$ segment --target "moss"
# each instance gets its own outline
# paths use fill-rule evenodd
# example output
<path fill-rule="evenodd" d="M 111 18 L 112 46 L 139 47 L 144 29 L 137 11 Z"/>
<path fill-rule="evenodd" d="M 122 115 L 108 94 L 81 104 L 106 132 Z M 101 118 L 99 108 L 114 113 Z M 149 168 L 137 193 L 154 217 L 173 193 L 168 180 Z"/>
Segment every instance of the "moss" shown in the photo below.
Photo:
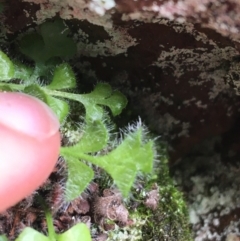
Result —
<path fill-rule="evenodd" d="M 169 174 L 168 158 L 165 146 L 162 144 L 158 144 L 158 152 L 160 155 L 160 161 L 156 165 L 155 170 L 155 174 L 157 174 L 157 179 L 156 181 L 159 187 L 160 200 L 157 209 L 152 211 L 150 210 L 144 210 L 143 213 L 148 216 L 147 223 L 143 228 L 143 240 L 161 240 L 165 241 L 169 240 L 174 241 L 188 241 L 193 240 L 189 224 L 188 212 L 187 207 L 182 194 L 174 185 L 173 181 Z"/>
<path fill-rule="evenodd" d="M 138 241 L 143 240 L 143 236 L 142 229 L 145 224 L 146 226 L 147 220 L 147 218 L 143 219 L 145 218 L 137 212 L 133 213 L 132 213 L 130 217 L 133 223 L 131 226 L 127 226 L 123 228 L 120 228 L 120 227 L 116 225 L 114 230 L 109 232 L 108 233 L 108 237 L 107 241 Z"/>
<path fill-rule="evenodd" d="M 173 181 L 169 174 L 168 162 L 168 158 L 165 146 L 159 142 L 158 145 L 159 160 L 155 165 L 155 169 L 153 175 L 143 176 L 139 177 L 135 184 L 135 186 L 132 191 L 132 196 L 128 202 L 128 206 L 130 214 L 129 219 L 131 224 L 122 228 L 120 228 L 116 225 L 114 230 L 108 232 L 108 241 L 117 241 L 124 240 L 135 241 L 140 240 L 147 241 L 151 240 L 162 241 L 189 241 L 193 240 L 189 223 L 187 207 L 182 194 L 174 185 Z M 144 204 L 149 192 L 157 185 L 158 186 L 159 196 L 159 201 L 157 206 L 153 211 Z"/>

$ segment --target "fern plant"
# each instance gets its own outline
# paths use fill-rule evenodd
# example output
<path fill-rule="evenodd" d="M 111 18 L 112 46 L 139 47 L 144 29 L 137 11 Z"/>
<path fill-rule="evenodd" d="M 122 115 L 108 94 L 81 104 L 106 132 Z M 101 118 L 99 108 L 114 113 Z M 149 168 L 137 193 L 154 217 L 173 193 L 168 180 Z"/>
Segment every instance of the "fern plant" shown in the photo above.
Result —
<path fill-rule="evenodd" d="M 69 31 L 66 25 L 60 20 L 56 20 L 52 22 L 47 22 L 40 26 L 38 33 L 34 32 L 26 35 L 19 41 L 19 50 L 23 54 L 30 60 L 34 62 L 32 67 L 27 66 L 18 61 L 10 59 L 4 52 L 0 51 L 0 91 L 20 91 L 34 96 L 40 99 L 50 106 L 57 116 L 63 125 L 71 111 L 69 103 L 73 101 L 82 105 L 85 111 L 79 114 L 84 119 L 83 130 L 83 134 L 79 141 L 71 146 L 65 146 L 61 147 L 60 155 L 63 156 L 67 164 L 68 175 L 67 176 L 65 198 L 69 201 L 74 199 L 80 195 L 86 188 L 94 176 L 94 172 L 86 162 L 96 165 L 105 170 L 113 179 L 118 188 L 124 197 L 127 197 L 138 172 L 149 173 L 152 171 L 154 155 L 154 142 L 145 138 L 145 132 L 142 126 L 138 125 L 123 137 L 121 142 L 116 147 L 106 154 L 97 154 L 107 147 L 109 143 L 110 133 L 105 120 L 110 119 L 106 107 L 110 111 L 113 116 L 119 115 L 128 103 L 125 96 L 118 91 L 113 90 L 109 84 L 105 83 L 98 83 L 95 87 L 92 92 L 85 94 L 74 93 L 77 81 L 71 66 L 65 61 L 76 54 L 76 45 L 72 39 L 68 37 Z M 60 241 L 67 240 L 90 240 L 89 232 L 86 231 L 86 227 L 82 224 L 78 224 L 61 235 L 56 235 L 53 229 L 50 216 L 47 212 L 49 238 L 31 228 L 25 229 L 16 240 L 18 241 L 41 240 L 56 240 Z M 6 237 L 0 236 L 0 240 L 6 240 Z M 45 84 L 40 83 L 43 78 Z M 74 237 L 79 237 L 79 239 L 74 239 Z"/>

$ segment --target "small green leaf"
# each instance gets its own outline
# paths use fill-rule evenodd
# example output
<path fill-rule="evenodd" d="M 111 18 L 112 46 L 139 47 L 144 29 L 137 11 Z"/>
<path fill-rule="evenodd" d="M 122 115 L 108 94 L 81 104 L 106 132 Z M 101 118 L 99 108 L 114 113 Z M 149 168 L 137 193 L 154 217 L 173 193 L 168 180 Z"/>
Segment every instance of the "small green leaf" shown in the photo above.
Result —
<path fill-rule="evenodd" d="M 64 24 L 63 20 L 59 19 L 54 20 L 56 21 L 50 22 L 46 22 L 42 24 L 40 28 L 42 36 L 43 37 L 46 48 L 50 53 L 52 56 L 67 57 L 73 57 L 77 50 L 76 44 L 72 39 L 68 37 L 70 33 L 68 26 Z"/>
<path fill-rule="evenodd" d="M 47 95 L 39 85 L 35 84 L 33 84 L 26 86 L 24 89 L 24 93 L 26 93 L 30 95 L 34 96 L 39 99 L 46 103 L 47 103 L 47 99 L 48 97 Z"/>
<path fill-rule="evenodd" d="M 63 123 L 69 113 L 69 107 L 68 103 L 64 101 L 50 96 L 51 95 L 46 95 L 46 102 L 54 112 L 57 116 L 61 124 L 62 123 Z"/>
<path fill-rule="evenodd" d="M 76 145 L 77 150 L 79 150 L 84 153 L 96 152 L 99 151 L 105 147 L 106 147 L 109 137 L 108 131 L 103 121 L 97 120 L 99 121 L 95 121 L 87 122 L 85 127 L 83 131 L 84 131 L 84 134 L 79 143 L 77 144 Z"/>
<path fill-rule="evenodd" d="M 23 230 L 23 231 L 18 237 L 15 241 L 52 241 L 49 238 L 39 232 L 38 232 L 32 228 L 28 227 Z"/>
<path fill-rule="evenodd" d="M 87 122 L 84 129 L 83 128 L 84 135 L 76 145 L 68 147 L 62 147 L 61 152 L 63 155 L 67 154 L 71 155 L 72 152 L 93 153 L 99 151 L 105 147 L 106 147 L 109 137 L 108 131 L 104 123 L 103 122 L 98 120 L 98 121 Z"/>
<path fill-rule="evenodd" d="M 0 52 L 0 81 L 7 81 L 13 78 L 14 74 L 14 65 L 11 60 L 10 60 L 6 54 L 1 51 Z"/>
<path fill-rule="evenodd" d="M 91 96 L 95 98 L 105 98 L 109 97 L 112 93 L 112 89 L 110 85 L 106 83 L 98 83 L 95 87 L 93 91 L 90 93 L 85 95 Z"/>
<path fill-rule="evenodd" d="M 64 121 L 69 112 L 69 105 L 64 101 L 51 96 L 46 93 L 43 88 L 36 84 L 31 84 L 24 88 L 24 92 L 31 95 L 36 97 L 44 102 L 48 105 L 50 106 L 50 107 L 54 112 L 57 116 L 61 124 Z"/>
<path fill-rule="evenodd" d="M 66 198 L 69 202 L 70 201 L 78 197 L 87 187 L 94 176 L 94 173 L 92 169 L 85 164 L 81 162 L 77 159 L 73 157 L 62 155 L 64 156 L 67 163 L 68 169 L 68 177 L 66 185 Z"/>
<path fill-rule="evenodd" d="M 98 120 L 102 120 L 104 113 L 104 111 L 102 107 L 90 102 L 91 101 L 85 101 L 81 103 L 84 104 L 85 110 L 86 108 L 86 121 L 91 122 L 97 121 Z"/>
<path fill-rule="evenodd" d="M 4 235 L 0 235 L 0 241 L 8 241 L 7 237 Z"/>
<path fill-rule="evenodd" d="M 87 226 L 83 223 L 79 223 L 77 224 L 62 234 L 58 235 L 58 237 L 57 241 L 91 241 L 91 237 L 90 232 Z"/>
<path fill-rule="evenodd" d="M 109 107 L 113 114 L 113 115 L 117 115 L 121 113 L 122 109 L 126 107 L 127 101 L 126 97 L 122 94 L 120 92 L 116 91 L 113 92 L 110 85 L 105 83 L 99 83 L 91 93 L 81 95 L 81 100 L 80 100 L 84 105 L 86 109 L 86 118 L 88 119 L 96 120 L 102 118 L 103 114 L 103 108 L 97 105 L 104 105 Z"/>
<path fill-rule="evenodd" d="M 24 65 L 23 64 L 18 62 L 14 62 L 15 71 L 14 76 L 15 79 L 19 79 L 23 81 L 29 82 L 31 78 L 32 72 L 33 74 L 33 69 Z"/>
<path fill-rule="evenodd" d="M 74 41 L 68 37 L 69 33 L 68 27 L 64 24 L 62 20 L 58 19 L 52 22 L 46 22 L 41 25 L 39 30 L 39 34 L 37 33 L 31 33 L 25 36 L 21 39 L 19 44 L 20 46 L 20 51 L 27 56 L 32 59 L 36 62 L 45 62 L 49 59 L 53 57 L 59 57 L 63 58 L 67 57 L 67 58 L 71 57 L 75 54 L 77 49 L 76 45 Z"/>
<path fill-rule="evenodd" d="M 114 116 L 119 115 L 126 106 L 127 104 L 127 99 L 122 93 L 118 91 L 114 91 L 111 96 L 107 99 L 105 100 L 101 103 L 109 107 L 111 111 Z"/>
<path fill-rule="evenodd" d="M 45 62 L 36 62 L 33 75 L 37 77 L 35 78 L 44 77 L 44 81 L 45 80 L 49 81 L 52 80 L 53 75 L 53 71 L 58 63 L 57 62 L 56 64 L 57 60 L 56 58 L 51 58 L 53 59 L 48 60 Z"/>
<path fill-rule="evenodd" d="M 44 62 L 51 57 L 51 54 L 47 51 L 45 49 L 45 45 L 43 39 L 41 35 L 36 33 L 32 33 L 25 35 L 20 41 L 19 46 L 20 44 L 20 51 L 31 59 L 35 61 L 36 62 Z"/>
<path fill-rule="evenodd" d="M 94 99 L 96 102 L 102 99 L 108 98 L 112 93 L 112 89 L 110 85 L 106 83 L 98 83 L 95 87 L 93 91 L 87 94 L 82 94 L 81 96 L 88 98 Z"/>
<path fill-rule="evenodd" d="M 0 87 L 0 91 L 4 91 L 11 92 L 14 90 L 12 89 L 11 88 L 11 87 L 7 85 L 1 85 Z"/>
<path fill-rule="evenodd" d="M 51 83 L 47 87 L 47 88 L 56 90 L 65 89 L 70 89 L 76 87 L 76 79 L 73 71 L 70 65 L 66 63 L 64 63 L 58 66 L 57 66 L 54 72 L 53 79 Z"/>

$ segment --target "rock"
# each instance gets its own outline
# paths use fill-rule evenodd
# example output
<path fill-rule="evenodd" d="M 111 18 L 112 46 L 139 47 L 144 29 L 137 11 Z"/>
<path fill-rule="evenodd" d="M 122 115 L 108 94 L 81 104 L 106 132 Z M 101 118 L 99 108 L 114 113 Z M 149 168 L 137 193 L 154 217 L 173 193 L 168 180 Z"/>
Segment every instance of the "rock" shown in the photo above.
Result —
<path fill-rule="evenodd" d="M 175 164 L 197 144 L 210 137 L 225 134 L 230 130 L 234 132 L 236 121 L 239 117 L 239 97 L 228 82 L 229 72 L 238 64 L 239 46 L 238 16 L 240 7 L 238 1 L 226 0 L 219 4 L 210 0 L 200 1 L 158 1 L 148 0 L 108 1 L 104 3 L 100 1 L 86 1 L 26 0 L 24 1 L 16 1 L 8 7 L 5 15 L 8 32 L 17 33 L 21 30 L 25 30 L 29 25 L 33 26 L 57 15 L 65 19 L 67 24 L 74 30 L 74 37 L 78 44 L 78 59 L 76 65 L 86 80 L 108 81 L 117 88 L 121 89 L 129 98 L 131 108 L 141 115 L 150 127 L 169 142 L 169 147 L 171 164 Z"/>

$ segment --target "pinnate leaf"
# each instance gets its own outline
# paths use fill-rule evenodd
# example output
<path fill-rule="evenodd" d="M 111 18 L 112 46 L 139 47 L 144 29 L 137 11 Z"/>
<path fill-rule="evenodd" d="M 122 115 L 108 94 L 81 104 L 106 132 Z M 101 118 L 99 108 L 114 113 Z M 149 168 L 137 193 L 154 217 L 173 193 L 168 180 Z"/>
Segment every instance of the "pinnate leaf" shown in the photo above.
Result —
<path fill-rule="evenodd" d="M 127 197 L 131 187 L 132 187 L 137 173 L 140 171 L 145 173 L 149 173 L 152 171 L 154 155 L 153 146 L 153 141 L 151 141 L 144 143 L 142 139 L 142 128 L 140 128 L 134 132 L 127 135 L 127 136 L 119 146 L 108 154 L 104 156 L 98 156 L 94 157 L 94 161 L 92 160 L 88 160 L 101 167 L 111 175 L 119 189 L 124 197 Z"/>
<path fill-rule="evenodd" d="M 77 147 L 73 152 L 71 147 L 66 147 L 63 151 L 63 155 L 67 154 L 66 156 L 67 158 L 72 157 L 88 161 L 102 168 L 110 174 L 114 180 L 118 187 L 124 197 L 128 197 L 127 196 L 134 182 L 136 176 L 139 171 L 146 173 L 150 173 L 152 171 L 154 155 L 154 148 L 153 141 L 149 141 L 145 143 L 143 139 L 143 131 L 144 131 L 142 127 L 138 127 L 134 132 L 129 133 L 119 146 L 115 149 L 106 155 L 100 156 L 91 156 L 86 154 L 82 152 L 81 147 L 78 152 Z M 68 177 L 71 179 L 71 176 Z"/>

